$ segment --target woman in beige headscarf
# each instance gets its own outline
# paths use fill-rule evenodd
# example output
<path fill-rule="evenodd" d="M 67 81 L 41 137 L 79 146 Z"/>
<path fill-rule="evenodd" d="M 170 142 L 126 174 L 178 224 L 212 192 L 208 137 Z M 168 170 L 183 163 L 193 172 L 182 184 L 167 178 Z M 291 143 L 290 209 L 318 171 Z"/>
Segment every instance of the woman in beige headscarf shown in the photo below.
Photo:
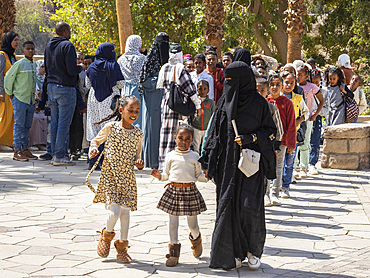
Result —
<path fill-rule="evenodd" d="M 355 74 L 353 70 L 352 69 L 350 62 L 350 58 L 349 55 L 345 54 L 341 54 L 338 58 L 338 63 L 341 70 L 343 71 L 345 79 L 345 84 L 348 86 L 350 83 L 352 76 Z"/>

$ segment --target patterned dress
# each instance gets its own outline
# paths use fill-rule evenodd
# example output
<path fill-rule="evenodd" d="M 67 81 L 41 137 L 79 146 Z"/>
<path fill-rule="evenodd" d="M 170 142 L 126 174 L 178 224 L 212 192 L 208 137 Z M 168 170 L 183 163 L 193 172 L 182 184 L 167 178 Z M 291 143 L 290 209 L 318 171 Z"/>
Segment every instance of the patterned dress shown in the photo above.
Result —
<path fill-rule="evenodd" d="M 161 122 L 162 122 L 160 134 L 159 162 L 159 169 L 162 169 L 165 159 L 167 153 L 175 149 L 176 145 L 174 137 L 181 115 L 173 111 L 169 108 L 168 103 L 170 92 L 170 84 L 173 79 L 169 77 L 171 74 L 171 69 L 173 72 L 174 65 L 167 64 L 162 67 L 161 71 L 164 71 L 164 78 L 163 85 L 164 91 L 161 108 Z M 183 68 L 178 79 L 178 84 L 180 87 L 182 92 L 189 95 L 191 97 L 196 93 L 196 89 L 194 84 L 189 73 Z"/>
<path fill-rule="evenodd" d="M 125 206 L 129 208 L 133 211 L 137 210 L 137 188 L 134 168 L 135 158 L 137 158 L 137 153 L 142 141 L 142 131 L 136 127 L 131 130 L 126 129 L 122 127 L 121 122 L 107 123 L 110 124 L 110 131 L 105 146 L 104 153 L 105 157 L 103 163 L 99 182 L 93 203 L 102 203 L 109 204 L 114 203 L 118 205 Z M 87 184 L 94 193 L 95 190 L 87 180 Z"/>

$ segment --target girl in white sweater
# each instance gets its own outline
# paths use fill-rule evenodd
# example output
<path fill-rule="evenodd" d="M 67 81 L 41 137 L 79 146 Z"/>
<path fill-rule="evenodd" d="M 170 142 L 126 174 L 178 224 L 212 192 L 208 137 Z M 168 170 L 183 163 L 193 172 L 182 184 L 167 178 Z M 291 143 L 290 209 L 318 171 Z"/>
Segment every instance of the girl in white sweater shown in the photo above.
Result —
<path fill-rule="evenodd" d="M 195 183 L 196 181 L 207 182 L 208 180 L 202 172 L 200 165 L 198 161 L 199 154 L 189 149 L 193 139 L 193 128 L 186 124 L 180 124 L 177 129 L 175 140 L 177 147 L 166 155 L 164 169 L 162 173 L 155 169 L 152 171 L 152 175 L 160 180 L 164 181 L 169 180 L 167 187 L 158 204 L 157 208 L 161 209 L 169 214 L 169 233 L 170 237 L 169 252 L 166 256 L 166 266 L 176 266 L 179 260 L 181 244 L 179 242 L 178 238 L 179 216 L 186 215 L 189 228 L 191 232 L 189 236 L 192 246 L 194 258 L 202 255 L 202 242 L 197 219 L 197 215 L 206 210 L 206 205 L 202 196 L 198 190 Z"/>

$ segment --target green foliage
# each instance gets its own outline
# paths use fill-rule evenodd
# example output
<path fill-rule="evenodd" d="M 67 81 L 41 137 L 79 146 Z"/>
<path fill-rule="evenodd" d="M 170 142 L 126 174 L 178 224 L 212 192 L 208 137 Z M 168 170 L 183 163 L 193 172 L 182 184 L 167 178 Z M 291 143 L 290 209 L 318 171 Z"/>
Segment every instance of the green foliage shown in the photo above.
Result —
<path fill-rule="evenodd" d="M 56 0 L 57 9 L 55 15 L 51 18 L 56 21 L 64 21 L 70 24 L 72 32 L 71 36 L 71 40 L 74 44 L 77 50 L 87 54 L 94 55 L 99 44 L 105 42 L 112 42 L 116 47 L 116 52 L 119 53 L 119 38 L 116 13 L 116 5 L 115 0 L 107 0 L 103 1 L 99 0 Z"/>
<path fill-rule="evenodd" d="M 26 41 L 33 41 L 35 44 L 35 53 L 43 55 L 45 46 L 49 40 L 53 35 L 49 32 L 43 32 L 43 29 L 47 29 L 54 25 L 50 17 L 49 10 L 50 12 L 51 7 L 43 4 L 37 1 L 31 0 L 25 0 L 19 1 L 16 1 L 16 8 L 17 12 L 16 17 L 16 27 L 14 28 L 15 32 L 19 34 L 20 40 L 20 46 Z M 18 47 L 16 51 L 17 54 L 22 54 L 22 47 Z"/>

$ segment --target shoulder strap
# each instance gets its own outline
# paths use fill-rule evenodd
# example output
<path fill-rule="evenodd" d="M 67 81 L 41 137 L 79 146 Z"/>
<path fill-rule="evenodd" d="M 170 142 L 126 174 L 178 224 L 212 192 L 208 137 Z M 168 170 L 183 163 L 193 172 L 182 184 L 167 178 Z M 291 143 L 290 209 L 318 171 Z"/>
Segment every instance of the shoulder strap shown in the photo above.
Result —
<path fill-rule="evenodd" d="M 175 86 L 177 84 L 176 81 L 176 65 L 178 64 L 175 64 L 174 69 L 174 80 Z"/>
<path fill-rule="evenodd" d="M 91 184 L 89 180 L 89 178 L 96 168 L 98 164 L 104 153 L 104 151 L 102 151 L 102 152 L 97 160 L 90 171 L 87 177 L 86 178 L 86 183 L 90 190 L 94 193 L 96 193 L 96 190 L 95 189 Z"/>

